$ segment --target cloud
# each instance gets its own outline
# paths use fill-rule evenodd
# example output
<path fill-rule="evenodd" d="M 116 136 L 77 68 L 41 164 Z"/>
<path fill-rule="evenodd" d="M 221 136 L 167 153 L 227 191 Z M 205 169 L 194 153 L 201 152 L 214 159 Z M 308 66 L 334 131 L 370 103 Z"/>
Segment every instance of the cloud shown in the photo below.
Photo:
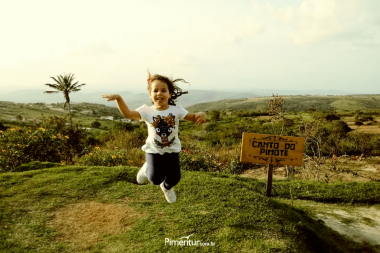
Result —
<path fill-rule="evenodd" d="M 90 56 L 97 57 L 105 55 L 114 53 L 114 52 L 109 44 L 104 40 L 99 42 L 98 42 L 90 45 L 81 50 L 73 52 L 74 55 L 85 56 Z M 67 45 L 68 47 L 72 47 L 75 45 L 72 43 L 68 42 Z"/>
<path fill-rule="evenodd" d="M 378 16 L 380 9 L 373 6 L 380 7 L 372 0 L 303 0 L 298 8 L 290 6 L 285 8 L 278 8 L 267 2 L 267 7 L 273 17 L 282 22 L 293 26 L 293 31 L 290 35 L 295 44 L 310 44 L 333 41 L 345 42 L 357 42 L 359 41 L 372 44 L 376 36 L 379 36 L 378 27 L 379 21 Z"/>
<path fill-rule="evenodd" d="M 211 37 L 209 41 L 212 43 L 219 43 L 238 44 L 254 36 L 254 35 L 258 35 L 264 33 L 266 29 L 263 24 L 259 22 L 254 18 L 250 16 L 246 16 L 244 17 L 237 17 L 233 18 L 227 17 L 224 19 L 228 22 L 222 28 Z"/>

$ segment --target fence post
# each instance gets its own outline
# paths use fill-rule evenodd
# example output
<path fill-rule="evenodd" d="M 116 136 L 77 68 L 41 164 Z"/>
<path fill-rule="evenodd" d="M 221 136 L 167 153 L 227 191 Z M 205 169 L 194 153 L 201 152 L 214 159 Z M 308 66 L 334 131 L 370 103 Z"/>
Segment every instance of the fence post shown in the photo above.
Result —
<path fill-rule="evenodd" d="M 273 164 L 269 164 L 268 172 L 267 183 L 267 188 L 266 195 L 267 197 L 271 197 L 272 185 L 273 169 Z"/>

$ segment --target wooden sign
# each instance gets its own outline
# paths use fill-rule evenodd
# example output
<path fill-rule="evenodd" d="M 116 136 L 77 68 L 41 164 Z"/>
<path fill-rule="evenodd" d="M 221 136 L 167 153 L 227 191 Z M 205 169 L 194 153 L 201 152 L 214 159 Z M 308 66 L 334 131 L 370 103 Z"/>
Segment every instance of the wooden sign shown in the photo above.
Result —
<path fill-rule="evenodd" d="M 243 133 L 242 140 L 241 157 L 240 162 L 260 163 L 278 165 L 285 165 L 302 166 L 303 162 L 304 142 L 304 138 L 300 137 L 283 136 L 260 134 L 247 133 Z"/>
<path fill-rule="evenodd" d="M 240 160 L 241 162 L 260 163 L 269 164 L 266 196 L 271 197 L 273 169 L 273 165 L 287 165 L 302 166 L 303 162 L 304 138 L 298 137 L 282 136 L 261 134 L 243 133 L 242 140 L 241 156 Z"/>

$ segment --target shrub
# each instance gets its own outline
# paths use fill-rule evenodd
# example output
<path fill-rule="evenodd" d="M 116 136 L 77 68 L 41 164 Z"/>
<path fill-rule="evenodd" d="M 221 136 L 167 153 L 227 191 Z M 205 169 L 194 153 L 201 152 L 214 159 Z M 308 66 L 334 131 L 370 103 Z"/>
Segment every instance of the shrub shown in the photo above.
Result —
<path fill-rule="evenodd" d="M 8 127 L 4 126 L 2 122 L 0 122 L 0 131 L 5 131 L 7 128 Z"/>
<path fill-rule="evenodd" d="M 50 131 L 47 131 L 43 128 L 35 130 L 30 128 L 26 128 L 22 129 L 18 127 L 14 128 L 10 128 L 8 131 L 1 133 L 0 144 L 1 149 L 0 162 L 1 168 L 6 171 L 14 171 L 19 165 L 35 160 L 58 162 L 60 162 L 60 156 L 58 150 L 61 139 L 53 139 Z"/>
<path fill-rule="evenodd" d="M 137 128 L 139 128 L 139 125 L 137 124 L 133 124 L 129 122 L 115 122 L 114 128 L 115 130 L 128 131 L 132 131 Z"/>
<path fill-rule="evenodd" d="M 186 149 L 184 149 L 183 152 L 180 152 L 180 165 L 181 169 L 191 171 L 207 171 L 212 172 L 219 171 L 221 170 L 220 166 L 221 164 L 216 157 L 210 154 L 205 153 L 201 154 L 193 154 L 189 151 Z"/>
<path fill-rule="evenodd" d="M 146 137 L 147 139 L 147 134 L 146 130 L 138 128 L 133 131 L 126 131 L 114 130 L 114 131 L 103 134 L 100 137 L 100 141 L 104 144 L 104 148 L 111 150 L 115 148 L 113 147 L 118 147 L 118 148 L 127 150 L 135 148 L 141 149 L 141 148 L 145 143 Z"/>
<path fill-rule="evenodd" d="M 359 111 L 355 117 L 355 125 L 362 125 L 366 122 L 370 122 L 375 120 L 374 119 L 373 116 L 369 115 L 366 114 L 360 111 Z"/>
<path fill-rule="evenodd" d="M 341 146 L 340 146 L 342 153 L 341 151 L 342 154 L 355 155 L 359 155 L 364 154 L 368 155 L 373 153 L 376 152 L 375 146 L 377 142 L 370 141 L 375 137 L 371 134 L 359 132 L 360 133 L 350 133 L 346 139 L 346 140 L 341 142 Z"/>
<path fill-rule="evenodd" d="M 93 151 L 89 152 L 82 156 L 76 161 L 78 165 L 93 166 L 141 166 L 144 162 L 145 157 L 145 153 L 140 149 L 125 150 L 125 149 L 114 148 L 113 150 L 109 150 L 103 149 L 99 147 L 95 147 Z"/>
<path fill-rule="evenodd" d="M 101 125 L 101 123 L 100 122 L 96 120 L 97 121 L 95 121 L 91 123 L 91 127 L 95 128 L 99 128 Z"/>
<path fill-rule="evenodd" d="M 85 151 L 88 132 L 77 124 L 72 127 L 66 125 L 67 121 L 67 117 L 61 118 L 55 116 L 53 117 L 42 118 L 40 123 L 30 127 L 25 127 L 22 129 L 19 127 L 11 128 L 4 132 L 0 131 L 0 167 L 6 171 L 13 171 L 22 164 L 34 161 L 42 161 L 70 163 L 75 155 L 80 155 Z"/>
<path fill-rule="evenodd" d="M 68 121 L 68 117 L 58 117 L 54 116 L 52 117 L 42 118 L 39 124 L 41 127 L 51 130 L 53 134 L 57 134 L 56 137 L 63 141 L 60 142 L 60 146 L 59 151 L 62 162 L 63 160 L 66 164 L 71 163 L 73 158 L 77 155 L 81 155 L 85 153 L 86 148 L 88 144 L 86 143 L 89 132 L 77 123 L 71 127 L 67 125 Z M 34 160 L 39 160 L 38 158 Z"/>

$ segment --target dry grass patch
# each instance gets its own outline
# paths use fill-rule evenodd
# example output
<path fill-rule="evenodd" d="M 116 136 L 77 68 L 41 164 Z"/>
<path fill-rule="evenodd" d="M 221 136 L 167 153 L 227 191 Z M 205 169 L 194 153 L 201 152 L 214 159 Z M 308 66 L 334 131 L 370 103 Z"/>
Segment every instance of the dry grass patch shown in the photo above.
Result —
<path fill-rule="evenodd" d="M 92 201 L 90 202 L 83 202 L 71 204 L 57 210 L 54 214 L 54 218 L 45 225 L 53 227 L 60 231 L 61 234 L 54 239 L 57 241 L 69 243 L 73 243 L 77 246 L 84 248 L 90 247 L 103 240 L 103 235 L 115 235 L 131 229 L 131 226 L 137 219 L 146 216 L 142 213 L 138 213 L 126 204 L 106 204 Z"/>
<path fill-rule="evenodd" d="M 378 124 L 374 125 L 367 125 L 357 126 L 353 124 L 352 125 L 348 124 L 350 128 L 359 132 L 375 134 L 380 134 L 380 126 Z"/>
<path fill-rule="evenodd" d="M 344 119 L 350 128 L 359 132 L 369 133 L 374 134 L 380 134 L 380 118 L 377 117 L 373 119 L 378 123 L 372 123 L 370 124 L 366 123 L 360 126 L 355 125 L 355 122 L 354 117 L 345 117 Z"/>
<path fill-rule="evenodd" d="M 333 181 L 356 182 L 369 182 L 373 180 L 380 180 L 380 162 L 378 162 L 380 157 L 376 157 L 360 160 L 351 160 L 351 158 L 344 158 L 340 157 L 339 163 L 336 166 L 337 170 L 335 171 L 331 169 L 333 166 L 331 162 L 327 159 L 319 167 L 313 162 L 309 160 L 304 162 L 304 166 L 300 167 L 288 166 L 289 176 L 294 179 L 318 179 L 324 181 L 328 181 L 333 180 Z M 260 165 L 256 168 L 251 168 L 243 171 L 240 176 L 244 177 L 255 178 L 261 180 L 266 180 L 268 177 L 268 165 Z M 283 180 L 287 178 L 286 167 L 280 166 L 274 166 L 273 171 L 273 179 L 278 180 Z"/>

